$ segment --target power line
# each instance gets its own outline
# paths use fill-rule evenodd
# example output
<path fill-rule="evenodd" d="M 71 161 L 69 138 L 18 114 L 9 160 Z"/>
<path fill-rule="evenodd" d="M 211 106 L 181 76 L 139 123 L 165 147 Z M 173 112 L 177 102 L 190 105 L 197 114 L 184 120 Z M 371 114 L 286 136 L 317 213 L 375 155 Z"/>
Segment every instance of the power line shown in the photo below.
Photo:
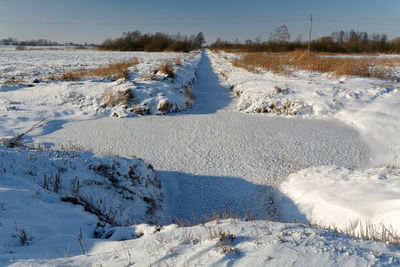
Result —
<path fill-rule="evenodd" d="M 96 22 L 92 21 L 86 22 L 73 22 L 39 21 L 15 20 L 0 20 L 0 23 L 11 24 L 28 24 L 49 25 L 109 25 L 113 26 L 113 25 L 117 26 L 124 25 L 136 25 L 140 26 L 151 25 L 175 25 L 179 24 L 202 25 L 227 24 L 236 23 L 254 23 L 258 22 L 262 23 L 267 22 L 271 22 L 298 21 L 302 21 L 305 19 L 291 18 L 289 19 L 250 19 L 236 20 L 214 21 L 200 21 L 196 22 L 190 21 L 155 22 L 151 23 L 144 23 L 122 22 Z"/>
<path fill-rule="evenodd" d="M 311 36 L 312 30 L 312 24 L 313 18 L 311 14 L 310 21 L 310 28 L 309 32 L 308 47 L 308 51 L 310 51 Z"/>

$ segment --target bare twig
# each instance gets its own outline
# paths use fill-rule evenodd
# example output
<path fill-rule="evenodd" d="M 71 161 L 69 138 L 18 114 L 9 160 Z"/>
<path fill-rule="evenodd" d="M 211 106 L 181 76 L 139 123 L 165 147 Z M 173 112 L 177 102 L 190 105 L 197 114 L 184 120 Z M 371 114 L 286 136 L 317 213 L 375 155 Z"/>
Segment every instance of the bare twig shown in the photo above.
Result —
<path fill-rule="evenodd" d="M 45 124 L 45 120 L 48 118 L 46 117 L 34 124 L 31 128 L 24 132 L 13 137 L 9 139 L 4 139 L 3 142 L 7 147 L 15 147 L 21 145 L 21 141 L 22 137 L 36 129 L 43 127 Z"/>

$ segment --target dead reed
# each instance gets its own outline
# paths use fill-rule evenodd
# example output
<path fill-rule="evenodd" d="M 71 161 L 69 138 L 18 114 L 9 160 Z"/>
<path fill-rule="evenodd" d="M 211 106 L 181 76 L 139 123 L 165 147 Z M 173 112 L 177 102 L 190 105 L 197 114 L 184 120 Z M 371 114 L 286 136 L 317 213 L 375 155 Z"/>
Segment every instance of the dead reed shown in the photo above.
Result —
<path fill-rule="evenodd" d="M 306 51 L 296 51 L 288 53 L 247 53 L 238 58 L 233 61 L 234 66 L 244 68 L 252 72 L 258 73 L 262 69 L 285 75 L 291 74 L 293 70 L 306 70 L 324 73 L 331 73 L 338 76 L 346 75 L 375 78 L 389 79 L 393 79 L 392 71 L 393 67 L 400 64 L 400 59 L 378 58 L 370 56 L 368 57 L 347 57 L 329 56 L 318 53 L 310 53 Z"/>
<path fill-rule="evenodd" d="M 172 63 L 168 62 L 165 62 L 160 66 L 159 71 L 162 73 L 166 74 L 169 78 L 173 79 L 175 78 L 174 65 Z"/>
<path fill-rule="evenodd" d="M 140 63 L 137 58 L 133 58 L 133 59 L 126 61 L 118 63 L 111 64 L 104 67 L 97 68 L 93 69 L 83 69 L 73 70 L 63 74 L 56 76 L 52 76 L 48 78 L 51 80 L 62 80 L 75 81 L 87 77 L 102 77 L 112 79 L 128 78 L 129 72 L 129 68 Z"/>

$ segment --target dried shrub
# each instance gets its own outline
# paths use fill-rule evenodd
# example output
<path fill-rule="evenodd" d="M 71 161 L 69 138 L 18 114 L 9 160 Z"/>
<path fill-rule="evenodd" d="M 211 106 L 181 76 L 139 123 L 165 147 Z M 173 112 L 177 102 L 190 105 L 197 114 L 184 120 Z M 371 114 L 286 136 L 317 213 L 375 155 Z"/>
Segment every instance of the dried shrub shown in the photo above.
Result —
<path fill-rule="evenodd" d="M 14 147 L 23 146 L 25 145 L 22 139 L 24 136 L 31 132 L 44 126 L 46 122 L 47 117 L 44 118 L 37 122 L 30 128 L 24 132 L 22 133 L 16 134 L 14 137 L 10 138 L 4 138 L 0 140 L 0 145 L 4 145 L 8 147 Z"/>
<path fill-rule="evenodd" d="M 168 78 L 174 79 L 175 77 L 174 66 L 170 62 L 166 62 L 160 66 L 159 71 L 162 73 L 166 74 Z"/>
<path fill-rule="evenodd" d="M 150 109 L 139 105 L 137 105 L 135 106 L 130 110 L 136 114 L 142 115 L 146 114 L 150 114 Z"/>
<path fill-rule="evenodd" d="M 105 108 L 108 107 L 112 107 L 120 105 L 126 106 L 126 109 L 128 104 L 135 101 L 135 97 L 131 89 L 130 89 L 123 91 L 119 90 L 111 91 L 113 90 L 106 91 L 103 96 L 102 101 L 101 107 Z"/>
<path fill-rule="evenodd" d="M 158 73 L 157 72 L 159 71 L 157 70 L 158 71 L 151 71 L 147 72 L 143 75 L 143 79 L 147 81 L 152 81 L 157 80 L 157 77 L 155 73 L 154 72 Z"/>
<path fill-rule="evenodd" d="M 301 101 L 294 101 L 284 100 L 286 101 L 266 102 L 256 108 L 255 111 L 259 113 L 269 113 L 281 115 L 292 115 L 305 114 L 309 111 L 310 107 L 306 104 Z"/>
<path fill-rule="evenodd" d="M 191 86 L 184 86 L 183 89 L 185 93 L 186 97 L 185 96 L 185 101 L 186 107 L 191 108 L 192 104 L 194 100 L 194 98 L 193 91 Z"/>
<path fill-rule="evenodd" d="M 18 46 L 17 44 L 16 50 L 21 51 L 23 50 L 27 50 L 27 47 L 25 45 L 21 44 L 19 44 Z"/>
<path fill-rule="evenodd" d="M 124 62 L 107 65 L 107 66 L 89 70 L 83 69 L 74 70 L 57 76 L 52 76 L 48 79 L 55 80 L 62 80 L 75 81 L 87 77 L 102 77 L 112 79 L 128 78 L 129 74 L 129 68 L 135 65 L 139 64 L 137 57 L 132 59 Z"/>
<path fill-rule="evenodd" d="M 13 237 L 17 238 L 22 246 L 28 245 L 30 244 L 32 240 L 32 236 L 28 233 L 25 230 L 23 226 L 19 227 L 15 224 L 15 228 L 14 232 Z"/>
<path fill-rule="evenodd" d="M 2 85 L 0 85 L 0 87 L 5 86 L 18 86 L 24 83 L 24 78 L 21 74 L 21 76 L 17 76 L 5 77 L 6 78 Z"/>
<path fill-rule="evenodd" d="M 236 236 L 232 234 L 228 231 L 229 232 L 225 232 L 221 229 L 218 229 L 218 231 L 209 229 L 209 232 L 210 240 L 217 239 L 219 247 L 220 247 L 222 253 L 226 254 L 226 255 L 230 253 L 239 253 L 238 249 L 234 247 L 232 247 L 232 244 L 236 238 Z"/>
<path fill-rule="evenodd" d="M 158 105 L 157 109 L 162 112 L 165 113 L 169 113 L 171 110 L 173 106 L 169 101 L 161 101 Z"/>
<path fill-rule="evenodd" d="M 392 67 L 400 63 L 400 59 L 382 59 L 374 57 L 342 57 L 326 56 L 326 54 L 316 53 L 310 53 L 302 50 L 289 53 L 247 53 L 233 61 L 234 66 L 244 68 L 252 72 L 259 72 L 260 69 L 264 69 L 276 73 L 286 75 L 290 74 L 292 70 L 307 70 L 316 72 L 329 73 L 340 76 L 341 75 L 346 75 L 387 79 L 392 79 Z"/>

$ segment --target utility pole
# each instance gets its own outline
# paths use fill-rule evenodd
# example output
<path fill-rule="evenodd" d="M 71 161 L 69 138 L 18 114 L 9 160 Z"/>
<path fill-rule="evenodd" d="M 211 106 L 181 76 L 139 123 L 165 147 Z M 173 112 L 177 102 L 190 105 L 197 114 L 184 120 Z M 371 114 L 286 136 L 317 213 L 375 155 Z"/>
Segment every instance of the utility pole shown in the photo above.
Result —
<path fill-rule="evenodd" d="M 308 46 L 308 51 L 310 52 L 311 35 L 312 31 L 312 23 L 313 19 L 311 14 L 310 21 L 310 29 L 309 33 Z"/>

